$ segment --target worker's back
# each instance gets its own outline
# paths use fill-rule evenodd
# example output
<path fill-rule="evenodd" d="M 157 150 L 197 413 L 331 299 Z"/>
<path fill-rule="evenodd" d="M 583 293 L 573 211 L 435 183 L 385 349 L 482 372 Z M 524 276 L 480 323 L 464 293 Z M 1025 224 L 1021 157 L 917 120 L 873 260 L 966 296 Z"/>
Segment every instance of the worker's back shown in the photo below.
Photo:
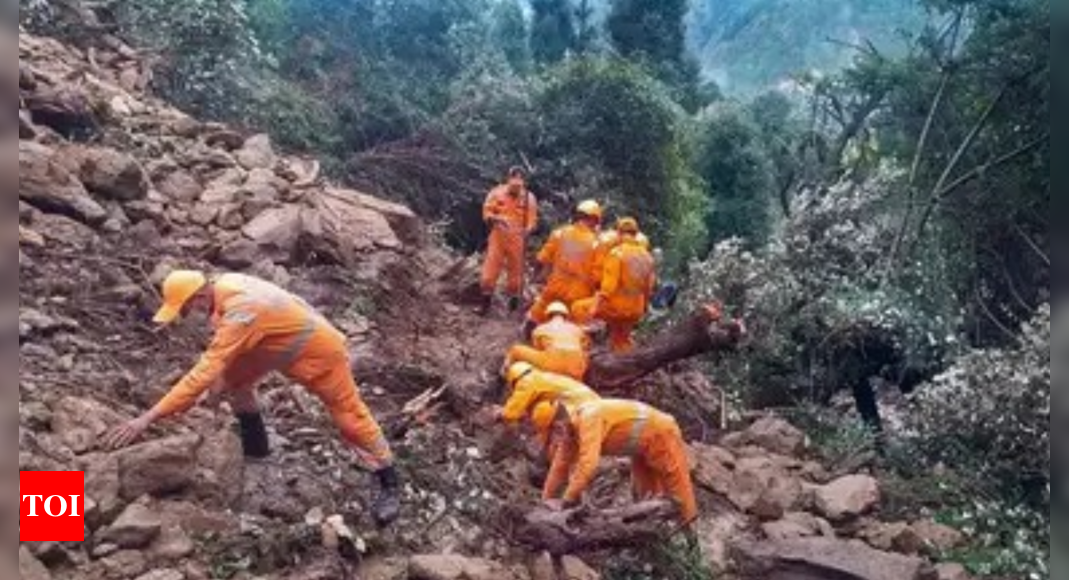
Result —
<path fill-rule="evenodd" d="M 611 252 L 606 264 L 601 290 L 607 300 L 607 312 L 613 315 L 639 317 L 644 314 L 656 283 L 655 261 L 650 253 L 637 240 L 631 239 L 625 241 Z"/>
<path fill-rule="evenodd" d="M 218 277 L 214 282 L 216 304 L 212 319 L 216 326 L 225 322 L 256 327 L 256 344 L 248 344 L 247 348 L 258 347 L 271 351 L 303 350 L 317 333 L 331 335 L 335 338 L 345 339 L 328 321 L 303 299 L 265 280 L 242 274 L 230 273 Z"/>
<path fill-rule="evenodd" d="M 584 329 L 577 325 L 560 317 L 538 327 L 533 333 L 533 343 L 538 349 L 546 351 L 581 352 L 589 351 L 590 341 L 589 337 Z"/>

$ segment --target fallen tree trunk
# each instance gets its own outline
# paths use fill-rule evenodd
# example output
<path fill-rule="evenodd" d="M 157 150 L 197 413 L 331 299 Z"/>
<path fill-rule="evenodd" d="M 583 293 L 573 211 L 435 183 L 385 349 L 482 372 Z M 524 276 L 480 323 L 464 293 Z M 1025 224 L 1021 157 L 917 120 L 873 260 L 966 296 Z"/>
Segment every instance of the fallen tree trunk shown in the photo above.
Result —
<path fill-rule="evenodd" d="M 545 551 L 557 556 L 598 551 L 640 547 L 664 538 L 670 533 L 670 527 L 678 516 L 678 508 L 670 501 L 656 500 L 634 504 L 623 508 L 600 511 L 582 508 L 555 513 L 545 508 L 539 508 L 523 517 L 515 538 L 517 542 L 536 551 Z"/>
<path fill-rule="evenodd" d="M 610 391 L 622 388 L 656 371 L 683 360 L 708 353 L 733 350 L 743 338 L 745 330 L 741 323 L 734 321 L 723 321 L 718 308 L 711 306 L 699 310 L 683 321 L 669 328 L 656 337 L 632 352 L 621 354 L 608 353 L 598 354 L 593 357 L 586 378 L 586 383 L 598 391 Z"/>

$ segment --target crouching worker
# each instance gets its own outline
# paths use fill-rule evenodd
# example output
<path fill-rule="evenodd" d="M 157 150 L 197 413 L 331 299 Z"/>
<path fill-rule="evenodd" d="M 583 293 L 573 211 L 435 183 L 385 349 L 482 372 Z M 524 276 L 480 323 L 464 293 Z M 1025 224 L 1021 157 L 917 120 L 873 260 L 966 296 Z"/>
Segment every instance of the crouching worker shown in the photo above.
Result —
<path fill-rule="evenodd" d="M 198 363 L 156 406 L 137 419 L 115 430 L 106 441 L 114 448 L 129 445 L 157 421 L 190 410 L 207 391 L 226 398 L 237 416 L 245 456 L 260 459 L 270 454 L 268 437 L 256 394 L 257 384 L 270 373 L 277 371 L 308 389 L 328 408 L 344 440 L 375 473 L 380 487 L 372 513 L 380 527 L 396 521 L 400 511 L 399 478 L 393 463 L 393 455 L 381 429 L 361 397 L 351 372 L 346 338 L 302 299 L 266 281 L 239 274 L 225 274 L 213 279 L 198 271 L 175 271 L 163 283 L 163 304 L 153 321 L 164 326 L 193 311 L 209 312 L 216 334 Z"/>
<path fill-rule="evenodd" d="M 575 408 L 582 404 L 600 399 L 596 392 L 583 383 L 565 376 L 541 371 L 527 363 L 521 362 L 512 365 L 508 370 L 506 376 L 511 395 L 497 418 L 508 425 L 516 425 L 529 417 L 543 445 L 549 441 L 549 429 L 556 403 L 561 403 L 570 408 Z M 535 413 L 536 409 L 542 412 Z"/>
<path fill-rule="evenodd" d="M 549 508 L 559 510 L 578 505 L 596 474 L 602 455 L 629 457 L 632 461 L 632 484 L 636 502 L 667 495 L 681 507 L 681 521 L 689 525 L 699 516 L 683 436 L 674 418 L 645 404 L 632 401 L 604 399 L 583 404 L 573 410 L 564 405 L 558 405 L 552 423 L 550 444 L 554 451 L 550 472 L 544 487 L 543 498 Z"/>
<path fill-rule="evenodd" d="M 569 321 L 569 308 L 560 301 L 550 304 L 546 311 L 551 318 L 549 322 L 536 328 L 532 336 L 532 346 L 519 344 L 512 347 L 507 357 L 505 369 L 509 369 L 514 364 L 520 362 L 529 363 L 540 370 L 567 376 L 582 381 L 588 368 L 591 340 L 585 329 Z"/>

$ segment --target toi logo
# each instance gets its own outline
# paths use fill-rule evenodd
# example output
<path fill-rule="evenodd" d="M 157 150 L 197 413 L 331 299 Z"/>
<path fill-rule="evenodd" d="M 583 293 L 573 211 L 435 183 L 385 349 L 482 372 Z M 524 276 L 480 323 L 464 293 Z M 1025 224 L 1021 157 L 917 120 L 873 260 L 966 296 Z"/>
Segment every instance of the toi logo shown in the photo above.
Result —
<path fill-rule="evenodd" d="M 84 472 L 20 472 L 20 542 L 84 542 L 85 505 Z"/>

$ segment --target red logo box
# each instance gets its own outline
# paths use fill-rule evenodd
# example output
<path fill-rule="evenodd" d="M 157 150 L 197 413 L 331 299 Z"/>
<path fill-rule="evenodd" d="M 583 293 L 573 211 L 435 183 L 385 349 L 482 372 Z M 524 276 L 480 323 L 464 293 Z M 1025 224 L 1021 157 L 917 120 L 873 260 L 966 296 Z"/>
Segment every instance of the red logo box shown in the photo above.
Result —
<path fill-rule="evenodd" d="M 86 496 L 85 498 L 84 472 L 20 472 L 20 542 L 84 542 Z"/>

